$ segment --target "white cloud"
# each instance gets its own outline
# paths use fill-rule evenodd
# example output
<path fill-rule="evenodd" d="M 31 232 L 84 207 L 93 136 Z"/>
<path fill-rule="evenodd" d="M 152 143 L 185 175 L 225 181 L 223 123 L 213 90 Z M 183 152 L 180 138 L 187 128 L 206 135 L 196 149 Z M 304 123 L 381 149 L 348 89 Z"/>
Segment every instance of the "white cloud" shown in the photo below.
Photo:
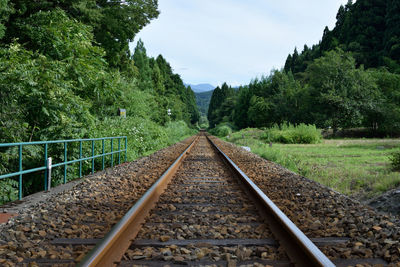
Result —
<path fill-rule="evenodd" d="M 272 68 L 281 68 L 284 64 L 287 55 L 292 52 L 296 45 L 301 52 L 304 43 L 310 46 L 319 42 L 325 26 L 334 27 L 335 17 L 340 4 L 346 4 L 346 0 L 325 1 L 311 0 L 303 1 L 287 0 L 283 1 L 257 0 L 242 1 L 238 0 L 159 0 L 159 8 L 161 12 L 159 18 L 153 21 L 140 32 L 137 38 L 141 38 L 144 42 L 149 55 L 154 56 L 162 54 L 187 83 L 199 83 L 206 82 L 217 85 L 225 81 L 233 85 L 246 84 L 254 77 L 263 73 L 268 74 Z"/>

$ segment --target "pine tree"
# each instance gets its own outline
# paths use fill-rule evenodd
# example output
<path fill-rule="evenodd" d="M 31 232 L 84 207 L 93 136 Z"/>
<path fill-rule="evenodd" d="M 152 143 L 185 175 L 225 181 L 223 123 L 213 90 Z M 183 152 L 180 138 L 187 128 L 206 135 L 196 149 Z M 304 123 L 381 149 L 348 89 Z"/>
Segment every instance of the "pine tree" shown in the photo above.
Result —
<path fill-rule="evenodd" d="M 133 58 L 135 66 L 138 68 L 139 74 L 139 80 L 138 85 L 141 90 L 145 91 L 145 90 L 149 91 L 153 91 L 152 84 L 152 74 L 149 62 L 149 59 L 146 53 L 146 48 L 145 50 L 144 44 L 140 38 L 135 48 Z"/>

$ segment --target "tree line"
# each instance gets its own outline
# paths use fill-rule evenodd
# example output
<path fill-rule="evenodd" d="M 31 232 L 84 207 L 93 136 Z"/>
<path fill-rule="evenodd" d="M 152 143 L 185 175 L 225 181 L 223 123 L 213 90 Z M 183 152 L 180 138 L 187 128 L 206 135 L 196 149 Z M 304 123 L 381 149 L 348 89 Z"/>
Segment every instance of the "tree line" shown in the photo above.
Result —
<path fill-rule="evenodd" d="M 193 91 L 185 87 L 179 75 L 174 72 L 166 59 L 161 55 L 155 58 L 147 56 L 143 42 L 139 40 L 133 54 L 129 49 L 129 44 L 140 30 L 159 15 L 157 0 L 129 0 L 119 1 L 97 0 L 42 0 L 38 1 L 22 0 L 0 0 L 0 143 L 25 142 L 29 141 L 91 138 L 123 135 L 128 137 L 128 160 L 132 160 L 179 141 L 182 137 L 193 134 L 199 115 Z M 18 147 L 0 148 L 0 174 L 11 173 L 18 170 Z M 42 146 L 23 146 L 23 169 L 35 168 L 43 164 L 44 150 Z M 0 180 L 0 204 L 17 198 L 18 180 L 11 178 Z M 43 190 L 43 172 L 23 175 L 23 195 Z M 56 163 L 65 160 L 62 146 L 49 145 L 49 154 Z M 69 145 L 67 158 L 71 160 L 79 158 L 78 146 Z M 52 186 L 62 182 L 62 168 L 54 168 Z M 68 180 L 76 178 L 79 172 L 76 165 L 68 166 Z M 90 144 L 83 143 L 83 155 L 91 155 Z M 118 108 L 126 109 L 127 118 L 117 117 Z M 90 173 L 90 165 L 83 162 L 83 175 Z M 95 159 L 96 171 L 102 163 Z M 96 153 L 100 153 L 101 147 L 95 147 Z M 110 151 L 110 144 L 106 143 L 106 150 Z"/>
<path fill-rule="evenodd" d="M 400 37 L 400 5 L 398 1 L 359 0 L 354 4 L 350 1 L 339 9 L 335 28 L 330 32 L 326 27 L 321 41 L 310 49 L 306 45 L 301 55 L 296 51 L 286 59 L 285 67 L 281 70 L 273 70 L 269 75 L 254 79 L 250 83 L 235 90 L 225 83 L 214 90 L 208 112 L 210 127 L 227 124 L 234 128 L 259 127 L 267 127 L 285 122 L 295 124 L 304 123 L 313 124 L 321 128 L 345 129 L 356 127 L 365 127 L 377 134 L 384 135 L 398 134 L 400 130 Z"/>
<path fill-rule="evenodd" d="M 139 41 L 132 55 L 129 49 L 129 44 L 140 30 L 159 15 L 157 0 L 135 0 L 117 1 L 95 0 L 66 0 L 56 1 L 0 0 L 0 7 L 0 129 L 0 142 L 11 142 L 85 137 L 92 128 L 106 117 L 115 116 L 118 108 L 126 108 L 128 116 L 140 117 L 162 125 L 171 120 L 183 120 L 189 124 L 195 124 L 199 118 L 193 91 L 185 87 L 179 75 L 174 72 L 165 58 L 160 54 L 156 59 L 147 56 L 143 42 Z M 171 117 L 167 113 L 167 108 L 172 110 Z"/>

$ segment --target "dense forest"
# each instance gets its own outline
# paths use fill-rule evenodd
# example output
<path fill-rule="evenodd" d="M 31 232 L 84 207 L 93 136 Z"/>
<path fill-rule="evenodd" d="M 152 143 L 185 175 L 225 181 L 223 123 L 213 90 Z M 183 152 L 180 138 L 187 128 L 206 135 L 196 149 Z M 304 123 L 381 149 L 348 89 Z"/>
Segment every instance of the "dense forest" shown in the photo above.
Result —
<path fill-rule="evenodd" d="M 200 92 L 195 93 L 196 99 L 196 103 L 198 107 L 199 111 L 202 115 L 206 115 L 208 113 L 208 109 L 210 101 L 213 91 L 211 90 L 212 91 Z"/>
<path fill-rule="evenodd" d="M 143 42 L 139 40 L 133 54 L 129 49 L 129 44 L 140 30 L 159 15 L 157 0 L 131 0 L 121 1 L 87 0 L 34 1 L 26 0 L 0 0 L 0 143 L 42 140 L 51 140 L 128 135 L 131 159 L 151 150 L 158 149 L 168 144 L 173 131 L 180 129 L 182 135 L 199 121 L 199 114 L 195 101 L 195 96 L 190 87 L 186 88 L 180 76 L 174 72 L 166 59 L 161 55 L 154 59 L 147 55 Z M 15 161 L 11 153 L 14 148 L 0 150 L 0 174 L 11 170 L 8 166 Z M 24 151 L 24 169 L 35 158 L 42 158 L 38 151 L 32 151 L 27 147 Z M 116 117 L 118 108 L 126 109 L 127 118 Z M 12 180 L 1 181 L 2 188 Z M 167 109 L 172 110 L 169 116 Z"/>
<path fill-rule="evenodd" d="M 350 1 L 338 11 L 336 25 L 333 30 L 325 29 L 321 41 L 310 49 L 305 45 L 300 55 L 296 49 L 288 56 L 283 70 L 274 70 L 267 76 L 256 78 L 247 85 L 235 90 L 226 84 L 216 88 L 211 98 L 208 114 L 210 126 L 227 125 L 234 128 L 259 127 L 267 127 L 285 122 L 295 124 L 303 123 L 314 124 L 320 128 L 332 128 L 335 132 L 339 129 L 362 127 L 376 134 L 386 136 L 400 133 L 400 2 L 396 0 L 359 0 L 354 3 Z"/>
<path fill-rule="evenodd" d="M 152 0 L 140 1 L 134 0 L 121 2 L 84 0 L 64 1 L 36 1 L 18 0 L 12 1 L 2 0 L 1 9 L 0 46 L 1 60 L 0 103 L 1 107 L 0 118 L 1 125 L 0 142 L 6 142 L 83 137 L 90 128 L 95 126 L 97 121 L 116 114 L 117 108 L 127 108 L 127 115 L 143 117 L 164 125 L 168 120 L 167 109 L 173 110 L 171 120 L 183 120 L 189 123 L 196 123 L 199 117 L 193 92 L 185 87 L 179 75 L 174 74 L 168 62 L 160 55 L 156 59 L 147 57 L 143 43 L 139 41 L 132 56 L 129 50 L 129 44 L 142 27 L 158 16 L 157 1 Z"/>

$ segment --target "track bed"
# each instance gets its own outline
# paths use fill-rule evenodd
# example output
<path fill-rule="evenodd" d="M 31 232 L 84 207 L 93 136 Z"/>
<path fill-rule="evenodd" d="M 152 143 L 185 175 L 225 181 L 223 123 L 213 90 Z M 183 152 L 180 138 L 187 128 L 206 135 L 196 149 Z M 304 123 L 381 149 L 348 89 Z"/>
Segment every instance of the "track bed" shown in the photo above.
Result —
<path fill-rule="evenodd" d="M 122 266 L 141 265 L 152 265 L 160 261 L 159 264 L 208 264 L 213 261 L 218 262 L 244 261 L 279 260 L 287 262 L 288 258 L 285 253 L 280 251 L 278 244 L 273 238 L 271 232 L 258 212 L 254 203 L 241 188 L 236 177 L 225 164 L 203 135 L 185 159 L 168 187 L 153 210 L 124 257 L 125 261 L 120 262 Z"/>

